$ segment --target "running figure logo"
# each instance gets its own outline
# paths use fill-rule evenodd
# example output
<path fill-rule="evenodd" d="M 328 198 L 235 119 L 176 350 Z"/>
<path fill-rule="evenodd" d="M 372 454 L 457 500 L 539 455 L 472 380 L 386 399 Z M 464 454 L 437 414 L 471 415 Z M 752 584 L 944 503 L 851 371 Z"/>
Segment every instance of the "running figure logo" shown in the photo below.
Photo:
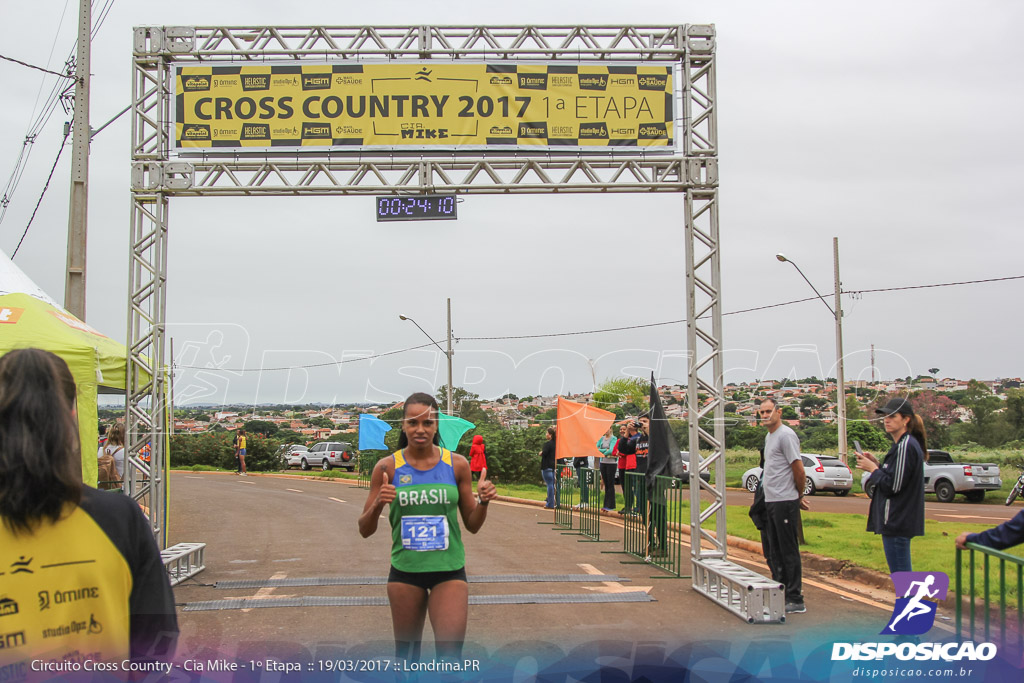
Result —
<path fill-rule="evenodd" d="M 881 634 L 886 635 L 918 635 L 926 633 L 933 626 L 936 614 L 938 601 L 944 600 L 948 592 L 949 577 L 943 572 L 896 572 L 891 575 L 897 596 L 891 619 Z"/>

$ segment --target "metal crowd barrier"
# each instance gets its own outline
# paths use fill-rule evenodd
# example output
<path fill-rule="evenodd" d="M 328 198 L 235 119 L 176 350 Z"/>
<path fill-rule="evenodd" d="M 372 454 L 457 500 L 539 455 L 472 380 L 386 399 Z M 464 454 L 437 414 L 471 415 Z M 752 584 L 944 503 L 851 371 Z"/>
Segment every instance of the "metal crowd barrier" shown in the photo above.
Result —
<path fill-rule="evenodd" d="M 976 543 L 967 543 L 967 586 L 963 582 L 963 551 L 958 548 L 956 554 L 955 588 L 956 592 L 955 622 L 958 636 L 965 639 L 976 640 L 981 634 L 976 631 L 982 628 L 978 621 L 983 622 L 983 641 L 992 642 L 992 619 L 996 608 L 993 603 L 998 595 L 998 624 L 999 642 L 1007 646 L 1015 641 L 1018 654 L 1024 649 L 1024 559 Z M 1016 617 L 1011 617 L 1011 623 L 1016 622 L 1015 636 L 1007 626 L 1008 596 L 1009 592 L 1015 592 L 1014 606 Z M 981 575 L 982 589 L 980 598 L 976 598 L 978 559 L 977 555 L 981 556 Z M 966 625 L 963 620 L 963 597 L 968 599 L 968 619 Z M 992 576 L 992 560 L 998 561 L 997 576 Z M 1006 581 L 1008 571 L 1010 575 L 1011 584 Z"/>
<path fill-rule="evenodd" d="M 580 533 L 585 536 L 595 541 L 600 541 L 600 511 L 603 494 L 601 490 L 599 471 L 591 468 L 581 468 L 578 472 L 580 485 L 579 524 Z"/>
<path fill-rule="evenodd" d="M 370 482 L 373 470 L 376 465 L 383 457 L 387 457 L 388 454 L 370 453 L 361 453 L 358 455 L 357 468 L 357 488 L 370 489 Z"/>
<path fill-rule="evenodd" d="M 682 569 L 683 527 L 686 522 L 684 504 L 684 489 L 681 480 L 674 477 L 657 476 L 653 487 L 649 492 L 646 483 L 646 474 L 626 472 L 626 500 L 634 500 L 633 513 L 626 512 L 623 538 L 624 552 L 657 566 L 674 576 L 683 578 Z"/>
<path fill-rule="evenodd" d="M 645 474 L 630 471 L 625 473 L 624 490 L 625 508 L 624 512 L 623 547 L 624 552 L 641 559 L 645 558 L 647 554 L 646 511 L 646 495 Z"/>
<path fill-rule="evenodd" d="M 650 497 L 650 516 L 647 528 L 648 536 L 648 560 L 674 576 L 682 577 L 682 540 L 684 520 L 684 488 L 681 480 L 677 478 L 657 476 Z"/>
<path fill-rule="evenodd" d="M 579 487 L 574 470 L 570 467 L 560 467 L 555 471 L 559 473 L 556 479 L 556 491 L 555 526 L 571 529 L 573 528 L 573 509 L 577 502 L 578 491 Z"/>

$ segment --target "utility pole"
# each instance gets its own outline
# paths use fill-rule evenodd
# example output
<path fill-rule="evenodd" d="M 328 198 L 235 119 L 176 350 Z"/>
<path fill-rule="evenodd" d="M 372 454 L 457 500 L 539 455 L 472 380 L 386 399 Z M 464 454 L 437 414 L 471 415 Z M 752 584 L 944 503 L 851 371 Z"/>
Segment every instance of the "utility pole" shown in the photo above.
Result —
<path fill-rule="evenodd" d="M 875 369 L 875 354 L 874 343 L 871 346 L 871 355 L 870 359 L 872 376 L 872 384 L 874 384 L 876 380 Z"/>
<path fill-rule="evenodd" d="M 791 263 L 828 309 L 834 318 L 836 329 L 836 351 L 837 377 L 836 398 L 839 456 L 845 462 L 847 451 L 846 439 L 847 437 L 844 366 L 844 357 L 842 339 L 841 285 L 840 281 L 839 264 L 838 237 L 833 238 L 835 302 L 833 308 L 806 276 L 796 263 L 781 253 L 776 254 L 777 261 Z"/>
<path fill-rule="evenodd" d="M 451 299 L 447 297 L 447 331 L 448 335 L 447 342 L 448 383 L 447 390 L 447 410 L 449 415 L 452 415 L 453 398 L 452 394 L 453 390 L 452 382 L 453 374 L 453 361 L 451 315 Z"/>
<path fill-rule="evenodd" d="M 91 0 L 80 0 L 79 25 L 76 59 L 76 79 L 74 99 L 73 133 L 67 255 L 67 274 L 64 301 L 65 308 L 81 320 L 85 320 L 87 224 L 88 177 L 88 164 L 90 137 L 89 113 L 91 25 Z"/>
<path fill-rule="evenodd" d="M 847 437 L 846 406 L 842 325 L 841 290 L 839 263 L 838 237 L 833 237 L 834 263 L 834 290 L 835 302 L 834 311 L 836 326 L 837 380 L 838 434 L 839 457 L 845 464 L 847 455 Z"/>

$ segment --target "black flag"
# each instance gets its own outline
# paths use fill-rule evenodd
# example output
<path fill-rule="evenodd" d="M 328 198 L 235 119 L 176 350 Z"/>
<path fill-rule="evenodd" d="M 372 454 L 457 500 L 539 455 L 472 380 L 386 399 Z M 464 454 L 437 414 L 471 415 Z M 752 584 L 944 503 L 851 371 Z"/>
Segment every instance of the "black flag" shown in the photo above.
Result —
<path fill-rule="evenodd" d="M 684 466 L 680 450 L 675 437 L 670 427 L 655 382 L 653 372 L 651 376 L 650 400 L 649 453 L 648 457 L 647 486 L 649 491 L 653 489 L 656 476 L 670 475 L 674 477 L 681 477 L 684 473 Z"/>

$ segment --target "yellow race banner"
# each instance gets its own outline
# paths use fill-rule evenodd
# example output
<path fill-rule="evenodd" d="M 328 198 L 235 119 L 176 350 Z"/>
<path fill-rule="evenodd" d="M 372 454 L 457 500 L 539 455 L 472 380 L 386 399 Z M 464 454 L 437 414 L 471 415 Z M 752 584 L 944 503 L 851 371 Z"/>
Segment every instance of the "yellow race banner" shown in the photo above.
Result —
<path fill-rule="evenodd" d="M 335 148 L 356 152 L 360 148 L 545 148 L 561 150 L 605 148 L 674 148 L 673 67 L 636 64 L 603 65 L 551 63 L 415 63 L 312 64 L 178 67 L 175 79 L 175 141 L 180 150 L 217 150 L 308 147 Z"/>

